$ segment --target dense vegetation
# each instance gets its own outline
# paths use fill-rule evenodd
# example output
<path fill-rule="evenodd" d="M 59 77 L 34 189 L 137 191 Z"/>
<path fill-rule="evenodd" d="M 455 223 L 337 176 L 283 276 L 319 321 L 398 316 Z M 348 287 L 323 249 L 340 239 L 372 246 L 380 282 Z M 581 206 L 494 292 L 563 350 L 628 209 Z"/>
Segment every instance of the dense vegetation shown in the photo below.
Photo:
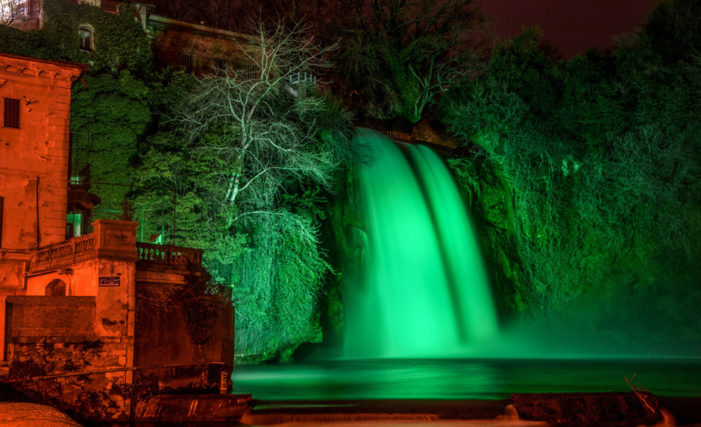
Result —
<path fill-rule="evenodd" d="M 206 249 L 204 261 L 216 280 L 233 286 L 236 301 L 236 348 L 240 360 L 289 359 L 295 348 L 303 342 L 318 342 L 322 339 L 317 303 L 329 268 L 319 238 L 319 225 L 324 216 L 325 197 L 332 189 L 333 175 L 347 144 L 349 126 L 346 116 L 330 98 L 303 84 L 290 84 L 290 76 L 311 71 L 323 65 L 324 49 L 317 49 L 299 29 L 287 31 L 278 26 L 272 33 L 258 27 L 258 41 L 264 48 L 254 62 L 258 71 L 254 77 L 244 77 L 236 69 L 227 69 L 196 81 L 189 89 L 189 97 L 181 100 L 159 132 L 148 140 L 140 154 L 139 166 L 134 169 L 132 202 L 137 214 L 142 208 L 158 215 L 143 224 L 148 233 L 164 233 L 178 244 Z"/>
<path fill-rule="evenodd" d="M 553 61 L 540 46 L 538 32 L 529 30 L 508 44 L 496 48 L 485 72 L 478 79 L 461 81 L 444 100 L 441 117 L 449 130 L 459 136 L 471 154 L 451 161 L 482 224 L 482 238 L 503 313 L 536 318 L 556 319 L 569 330 L 598 335 L 599 344 L 624 351 L 677 352 L 697 350 L 695 335 L 701 325 L 692 313 L 701 301 L 700 275 L 701 247 L 701 103 L 701 62 L 695 51 L 659 51 L 657 18 L 664 13 L 681 13 L 682 2 L 666 2 L 654 13 L 646 31 L 608 54 L 592 50 L 568 61 Z M 681 30 L 677 44 L 694 43 L 699 30 L 698 22 Z"/>
<path fill-rule="evenodd" d="M 301 343 L 322 341 L 321 313 L 339 310 L 338 283 L 327 255 L 335 243 L 321 235 L 330 197 L 342 198 L 350 123 L 346 107 L 356 114 L 356 124 L 411 131 L 412 125 L 429 116 L 460 140 L 461 150 L 449 160 L 475 216 L 502 318 L 549 319 L 583 333 L 599 334 L 599 344 L 635 351 L 688 351 L 701 325 L 694 311 L 701 302 L 701 77 L 701 2 L 697 0 L 665 0 L 654 10 L 642 32 L 621 38 L 620 46 L 611 52 L 592 51 L 566 61 L 556 58 L 533 29 L 494 49 L 487 63 L 477 61 L 483 54 L 463 37 L 480 22 L 468 0 L 447 1 L 450 10 L 422 1 L 407 9 L 405 0 L 357 0 L 351 13 L 339 21 L 320 13 L 314 25 L 317 39 L 332 40 L 329 22 L 342 23 L 347 35 L 336 53 L 314 46 L 299 28 L 259 31 L 260 42 L 281 55 L 258 61 L 258 78 L 244 77 L 232 69 L 200 79 L 168 68 L 154 72 L 147 38 L 129 12 L 110 16 L 93 7 L 55 0 L 45 2 L 46 24 L 41 31 L 22 32 L 0 25 L 0 51 L 35 57 L 85 62 L 91 69 L 73 89 L 72 120 L 74 163 L 91 165 L 94 191 L 104 200 L 96 215 L 139 220 L 139 239 L 205 248 L 205 264 L 217 281 L 234 287 L 237 353 L 253 360 L 288 359 Z M 346 106 L 317 88 L 290 85 L 289 75 L 317 70 L 330 57 L 342 65 L 326 72 Z M 81 52 L 76 29 L 88 21 L 95 29 L 96 52 Z"/>
<path fill-rule="evenodd" d="M 121 4 L 119 15 L 110 14 L 87 4 L 76 4 L 63 0 L 50 0 L 41 3 L 44 12 L 43 27 L 37 31 L 22 31 L 0 24 L 0 51 L 14 54 L 46 59 L 71 61 L 84 63 L 90 66 L 90 72 L 110 71 L 115 72 L 123 68 L 145 72 L 150 68 L 152 55 L 148 39 L 144 34 L 139 23 L 135 22 L 133 6 L 129 4 Z M 81 25 L 89 25 L 94 31 L 94 51 L 81 50 L 78 32 Z"/>

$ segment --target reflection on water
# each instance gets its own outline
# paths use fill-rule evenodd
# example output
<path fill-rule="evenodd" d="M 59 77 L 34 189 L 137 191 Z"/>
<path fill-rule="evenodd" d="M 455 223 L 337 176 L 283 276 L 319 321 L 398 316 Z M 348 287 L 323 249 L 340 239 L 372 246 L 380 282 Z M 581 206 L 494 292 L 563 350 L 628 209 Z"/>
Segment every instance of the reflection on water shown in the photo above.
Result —
<path fill-rule="evenodd" d="M 233 377 L 234 393 L 251 393 L 256 399 L 271 400 L 419 399 L 497 399 L 506 398 L 513 393 L 546 392 L 598 392 L 630 390 L 624 379 L 636 375 L 633 384 L 658 395 L 679 396 L 701 396 L 701 360 L 519 360 L 427 359 L 381 359 L 377 360 L 348 360 L 278 365 L 236 366 Z"/>

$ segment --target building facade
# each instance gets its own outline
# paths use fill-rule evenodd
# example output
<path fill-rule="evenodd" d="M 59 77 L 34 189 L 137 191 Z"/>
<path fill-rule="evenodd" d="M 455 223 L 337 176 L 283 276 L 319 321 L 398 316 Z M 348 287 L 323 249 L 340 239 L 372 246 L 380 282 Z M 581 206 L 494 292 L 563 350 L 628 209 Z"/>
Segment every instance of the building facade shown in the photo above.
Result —
<path fill-rule="evenodd" d="M 31 253 L 41 246 L 62 241 L 66 238 L 66 226 L 70 154 L 69 131 L 71 85 L 87 67 L 80 64 L 41 60 L 5 54 L 0 54 L 0 105 L 3 121 L 0 130 L 0 295 L 22 293 L 24 274 Z"/>
<path fill-rule="evenodd" d="M 127 420 L 134 402 L 134 389 L 156 391 L 184 388 L 229 388 L 228 377 L 233 365 L 233 310 L 230 290 L 223 289 L 215 295 L 204 291 L 210 285 L 201 266 L 202 251 L 188 248 L 137 243 L 135 221 L 96 220 L 90 233 L 76 225 L 76 217 L 83 224 L 89 220 L 88 212 L 97 199 L 88 193 L 80 173 L 72 176 L 70 169 L 70 122 L 71 86 L 87 68 L 80 64 L 43 60 L 0 53 L 0 262 L 0 365 L 9 365 L 8 373 L 22 391 L 39 399 L 55 401 L 63 409 L 89 420 Z M 210 308 L 204 324 L 192 321 L 201 301 Z M 184 295 L 190 295 L 198 304 L 180 305 Z M 205 340 L 195 331 L 208 331 Z"/>
<path fill-rule="evenodd" d="M 258 50 L 255 39 L 247 35 L 234 32 L 176 20 L 157 15 L 148 15 L 144 24 L 144 28 L 152 39 L 152 46 L 154 57 L 160 64 L 177 66 L 189 72 L 200 74 L 212 73 L 227 67 L 239 69 L 254 76 L 256 72 L 255 68 L 251 66 L 252 62 L 258 55 Z"/>

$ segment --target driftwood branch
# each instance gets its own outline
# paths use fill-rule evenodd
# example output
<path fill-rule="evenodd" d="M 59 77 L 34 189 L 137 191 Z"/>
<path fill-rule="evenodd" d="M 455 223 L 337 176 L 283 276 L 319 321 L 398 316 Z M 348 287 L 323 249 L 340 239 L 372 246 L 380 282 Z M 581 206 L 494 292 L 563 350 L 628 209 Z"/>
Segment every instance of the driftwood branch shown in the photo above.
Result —
<path fill-rule="evenodd" d="M 633 374 L 630 380 L 625 376 L 624 379 L 631 389 L 635 395 L 651 413 L 655 414 L 657 411 L 651 406 L 647 400 L 647 397 L 640 391 L 645 391 L 638 388 L 632 385 L 631 381 L 635 378 L 636 374 Z"/>

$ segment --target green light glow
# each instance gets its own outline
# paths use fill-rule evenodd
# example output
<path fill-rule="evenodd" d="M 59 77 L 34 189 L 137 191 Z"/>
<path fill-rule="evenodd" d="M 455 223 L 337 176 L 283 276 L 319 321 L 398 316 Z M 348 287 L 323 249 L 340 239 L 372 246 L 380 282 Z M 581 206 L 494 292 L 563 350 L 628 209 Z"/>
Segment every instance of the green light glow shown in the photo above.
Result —
<path fill-rule="evenodd" d="M 701 366 L 697 360 L 652 359 L 556 360 L 528 359 L 380 359 L 376 360 L 351 360 L 288 364 L 237 366 L 233 373 L 234 390 L 238 393 L 251 393 L 260 400 L 314 401 L 377 399 L 508 399 L 512 393 L 575 392 L 600 392 L 604 391 L 631 392 L 624 379 L 635 373 L 634 385 L 643 385 L 653 393 L 664 396 L 701 396 Z"/>
<path fill-rule="evenodd" d="M 367 160 L 358 170 L 359 203 L 362 207 L 365 232 L 356 233 L 356 245 L 361 248 L 362 254 L 357 270 L 344 279 L 344 299 L 346 310 L 346 331 L 345 354 L 350 357 L 415 357 L 459 355 L 467 343 L 493 336 L 498 331 L 494 306 L 473 232 L 462 201 L 450 175 L 440 159 L 426 147 L 407 146 L 407 158 L 390 139 L 369 130 L 360 128 L 353 142 Z"/>

